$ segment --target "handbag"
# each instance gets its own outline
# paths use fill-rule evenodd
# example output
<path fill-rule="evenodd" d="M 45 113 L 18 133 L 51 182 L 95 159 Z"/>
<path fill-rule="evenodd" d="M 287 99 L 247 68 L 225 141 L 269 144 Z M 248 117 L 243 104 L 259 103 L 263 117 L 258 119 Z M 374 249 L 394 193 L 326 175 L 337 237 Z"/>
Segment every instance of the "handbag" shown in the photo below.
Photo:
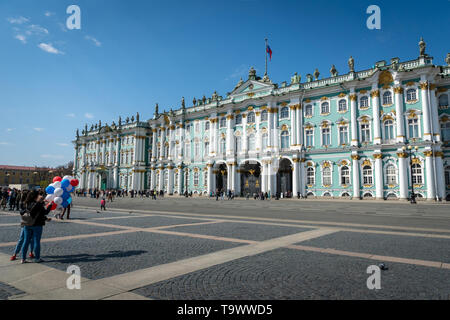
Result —
<path fill-rule="evenodd" d="M 32 209 L 26 208 L 23 213 L 23 215 L 21 212 L 21 220 L 23 225 L 26 226 L 33 226 L 35 222 L 38 215 L 37 215 L 33 218 L 31 214 L 31 212 L 36 204 L 31 208 Z"/>

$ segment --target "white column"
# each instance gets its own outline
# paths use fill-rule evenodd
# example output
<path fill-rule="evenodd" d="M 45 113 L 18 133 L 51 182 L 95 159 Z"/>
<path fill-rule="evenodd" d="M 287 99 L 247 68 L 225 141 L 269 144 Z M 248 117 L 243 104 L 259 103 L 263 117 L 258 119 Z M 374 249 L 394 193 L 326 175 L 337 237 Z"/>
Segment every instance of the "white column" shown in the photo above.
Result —
<path fill-rule="evenodd" d="M 215 148 L 214 133 L 215 135 L 215 121 L 212 117 L 210 120 L 209 139 L 210 143 L 209 148 L 209 157 L 214 156 Z"/>
<path fill-rule="evenodd" d="M 168 158 L 169 160 L 173 160 L 173 156 L 171 156 L 175 153 L 173 151 L 174 143 L 175 127 L 172 121 L 170 121 L 169 132 L 169 147 Z M 173 191 L 172 192 L 173 194 Z"/>
<path fill-rule="evenodd" d="M 298 192 L 300 192 L 299 183 L 299 163 L 300 159 L 296 158 L 294 158 L 293 161 L 293 175 L 292 173 L 293 179 L 293 192 L 292 196 L 295 197 L 296 197 Z"/>
<path fill-rule="evenodd" d="M 155 128 L 156 129 L 152 129 L 152 148 L 151 161 L 155 161 L 156 159 L 155 154 L 156 156 L 157 141 L 156 143 L 157 137 L 157 129 Z"/>
<path fill-rule="evenodd" d="M 159 169 L 160 171 L 158 184 L 159 186 L 159 190 L 157 191 L 164 190 L 164 177 L 165 175 L 164 168 L 160 167 Z"/>
<path fill-rule="evenodd" d="M 267 140 L 268 147 L 267 149 L 271 151 L 273 150 L 274 143 L 273 142 L 273 114 L 272 110 L 271 103 L 269 103 L 268 108 L 268 133 L 267 131 L 268 137 L 268 142 Z"/>
<path fill-rule="evenodd" d="M 279 150 L 279 132 L 278 128 L 279 124 L 278 119 L 278 109 L 276 106 L 273 110 L 273 142 L 274 152 L 278 152 Z"/>
<path fill-rule="evenodd" d="M 383 189 L 384 185 L 383 182 L 382 161 L 382 155 L 379 150 L 378 152 L 373 155 L 375 159 L 375 178 L 376 198 L 379 199 L 384 199 L 384 194 Z"/>
<path fill-rule="evenodd" d="M 233 191 L 234 193 L 236 190 L 236 165 L 233 163 L 234 164 L 230 165 L 231 173 L 231 185 L 229 189 Z"/>
<path fill-rule="evenodd" d="M 430 108 L 431 108 L 431 112 L 433 127 L 434 134 L 435 141 L 440 142 L 441 140 L 440 129 L 440 125 L 438 113 L 438 103 L 436 93 L 436 85 L 431 83 L 430 88 L 429 95 L 431 103 Z"/>
<path fill-rule="evenodd" d="M 351 146 L 358 146 L 358 137 L 357 116 L 356 118 L 357 110 L 357 96 L 354 92 L 354 91 L 353 87 L 351 90 L 352 94 L 350 96 L 350 101 L 351 121 Z"/>
<path fill-rule="evenodd" d="M 164 157 L 165 145 L 165 136 L 166 136 L 165 132 L 165 128 L 163 127 L 161 127 L 161 131 L 160 148 L 160 153 L 159 158 L 161 161 Z"/>
<path fill-rule="evenodd" d="M 381 144 L 381 137 L 380 118 L 380 109 L 379 111 L 380 105 L 379 90 L 377 89 L 377 85 L 376 83 L 373 87 L 373 91 L 371 92 L 372 102 L 373 120 L 374 144 Z"/>
<path fill-rule="evenodd" d="M 305 167 L 305 158 L 301 158 L 300 160 L 299 167 L 299 175 L 300 187 L 300 191 L 301 195 L 305 196 L 306 195 L 305 190 L 306 190 L 306 186 Z"/>
<path fill-rule="evenodd" d="M 265 159 L 262 163 L 261 170 L 261 191 L 263 192 L 267 192 L 267 171 L 268 171 L 266 162 Z"/>
<path fill-rule="evenodd" d="M 214 192 L 212 182 L 213 177 L 212 176 L 212 164 L 208 163 L 207 166 L 207 178 L 208 176 L 207 184 L 207 188 L 208 196 L 212 193 L 210 192 Z"/>
<path fill-rule="evenodd" d="M 156 170 L 155 168 L 151 168 L 150 185 L 150 189 L 154 190 L 156 187 Z"/>
<path fill-rule="evenodd" d="M 446 195 L 445 178 L 445 174 L 442 159 L 444 155 L 442 151 L 436 151 L 435 154 L 436 175 L 437 179 L 437 186 L 438 188 L 437 193 L 438 197 L 440 200 L 445 199 Z"/>
<path fill-rule="evenodd" d="M 99 155 L 100 151 L 100 140 L 101 139 L 97 138 L 96 145 L 96 163 L 98 164 L 100 161 Z"/>
<path fill-rule="evenodd" d="M 296 108 L 296 132 L 297 138 L 296 142 L 298 146 L 302 145 L 304 144 L 303 139 L 303 133 L 302 135 L 303 129 L 303 117 L 302 106 L 300 103 Z"/>
<path fill-rule="evenodd" d="M 256 149 L 258 153 L 261 153 L 262 151 L 262 136 L 260 128 L 261 116 L 261 112 L 259 111 L 257 112 L 255 112 L 256 128 Z"/>
<path fill-rule="evenodd" d="M 242 142 L 241 140 L 242 147 L 242 151 L 243 153 L 247 153 L 248 147 L 247 142 L 248 144 L 247 137 L 247 116 L 246 114 L 242 114 Z"/>
<path fill-rule="evenodd" d="M 406 139 L 405 134 L 404 119 L 403 114 L 404 113 L 403 108 L 403 88 L 400 86 L 394 87 L 395 102 L 396 120 L 397 142 L 401 143 L 405 142 Z"/>
<path fill-rule="evenodd" d="M 226 153 L 228 156 L 232 156 L 234 155 L 234 151 L 233 126 L 233 118 L 234 118 L 230 111 L 227 115 L 227 121 L 226 119 L 227 124 L 226 141 Z"/>
<path fill-rule="evenodd" d="M 270 160 L 269 163 L 267 165 L 267 192 L 270 192 L 270 196 L 273 197 L 274 195 L 273 181 L 272 176 L 273 171 L 272 168 L 272 164 Z"/>
<path fill-rule="evenodd" d="M 168 168 L 168 184 L 167 193 L 171 195 L 173 194 L 174 177 L 173 172 L 173 166 L 169 165 Z"/>
<path fill-rule="evenodd" d="M 290 115 L 290 122 L 291 126 L 290 135 L 290 146 L 295 148 L 297 144 L 297 128 L 296 109 L 297 109 L 296 105 L 291 105 L 290 107 L 289 105 Z"/>
<path fill-rule="evenodd" d="M 426 167 L 426 174 L 427 196 L 427 200 L 434 200 L 436 196 L 435 183 L 434 169 L 433 158 L 433 151 L 429 150 L 428 150 L 424 152 L 426 159 L 425 163 Z"/>
<path fill-rule="evenodd" d="M 360 182 L 359 163 L 359 156 L 357 155 L 352 155 L 352 166 L 353 186 L 353 198 L 355 199 L 359 199 L 360 195 Z"/>
<path fill-rule="evenodd" d="M 399 184 L 400 194 L 399 196 L 400 200 L 406 200 L 409 196 L 408 188 L 409 190 L 409 188 L 407 164 L 407 154 L 404 152 L 399 152 L 397 153 L 399 165 Z"/>
<path fill-rule="evenodd" d="M 235 194 L 239 196 L 241 191 L 241 177 L 240 170 L 238 166 L 236 166 L 235 181 Z"/>
<path fill-rule="evenodd" d="M 431 116 L 430 113 L 430 109 L 428 101 L 428 91 L 429 83 L 426 81 L 420 83 L 421 90 L 421 94 L 423 118 L 423 136 L 424 140 L 429 141 L 431 140 L 431 134 L 432 136 L 430 125 Z"/>
<path fill-rule="evenodd" d="M 181 195 L 182 195 L 183 191 L 183 171 L 182 166 L 178 166 L 178 194 Z"/>

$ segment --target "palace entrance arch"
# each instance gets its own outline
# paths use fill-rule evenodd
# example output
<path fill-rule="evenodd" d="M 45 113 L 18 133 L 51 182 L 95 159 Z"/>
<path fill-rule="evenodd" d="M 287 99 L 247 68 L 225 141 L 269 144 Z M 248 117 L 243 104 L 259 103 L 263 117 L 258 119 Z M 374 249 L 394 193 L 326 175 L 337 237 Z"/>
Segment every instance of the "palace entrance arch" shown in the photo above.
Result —
<path fill-rule="evenodd" d="M 277 189 L 281 194 L 282 192 L 285 197 L 292 197 L 292 187 L 293 185 L 292 176 L 293 169 L 291 161 L 288 159 L 284 158 L 280 160 L 279 167 L 277 175 Z"/>
<path fill-rule="evenodd" d="M 228 176 L 227 165 L 224 163 L 222 163 L 217 165 L 215 171 L 216 185 L 216 189 L 219 191 L 227 192 L 227 174 Z"/>
<path fill-rule="evenodd" d="M 253 161 L 246 161 L 240 165 L 241 189 L 241 195 L 246 196 L 248 195 L 253 196 L 254 193 L 258 194 L 261 190 L 261 166 L 259 162 Z"/>

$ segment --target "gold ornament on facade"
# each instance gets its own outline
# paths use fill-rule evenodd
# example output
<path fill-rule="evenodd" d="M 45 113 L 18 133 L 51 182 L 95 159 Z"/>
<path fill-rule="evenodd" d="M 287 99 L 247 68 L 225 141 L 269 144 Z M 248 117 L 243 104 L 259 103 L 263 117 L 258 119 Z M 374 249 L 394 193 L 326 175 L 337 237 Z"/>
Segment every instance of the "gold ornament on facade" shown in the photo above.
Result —
<path fill-rule="evenodd" d="M 382 159 L 382 157 L 383 157 L 381 153 L 375 153 L 377 154 L 373 154 L 373 158 L 376 159 Z"/>
<path fill-rule="evenodd" d="M 438 94 L 439 93 L 446 92 L 448 89 L 444 87 L 441 87 L 437 89 Z"/>
<path fill-rule="evenodd" d="M 389 71 L 385 70 L 380 73 L 378 81 L 379 85 L 384 86 L 382 85 L 387 85 L 393 82 L 394 80 L 391 73 Z"/>
<path fill-rule="evenodd" d="M 426 80 L 425 82 L 421 82 L 420 84 L 420 88 L 423 90 L 427 90 L 429 88 L 429 84 Z"/>
<path fill-rule="evenodd" d="M 362 166 L 371 166 L 372 165 L 371 161 L 367 159 L 368 160 L 364 160 L 362 164 Z"/>
<path fill-rule="evenodd" d="M 357 95 L 355 94 L 351 94 L 349 97 L 351 101 L 357 101 Z"/>
<path fill-rule="evenodd" d="M 328 162 L 324 162 L 322 166 L 324 167 L 322 168 L 327 168 L 331 167 L 330 163 Z"/>
<path fill-rule="evenodd" d="M 325 101 L 329 99 L 328 97 L 324 96 L 323 95 L 320 99 L 321 101 Z"/>
<path fill-rule="evenodd" d="M 247 96 L 251 98 L 256 95 L 254 94 L 256 93 L 251 92 L 246 94 L 248 95 Z"/>
<path fill-rule="evenodd" d="M 380 93 L 379 90 L 375 90 L 371 92 L 370 95 L 372 98 L 377 97 L 378 97 Z"/>
<path fill-rule="evenodd" d="M 284 101 L 279 104 L 284 107 L 284 106 L 288 105 L 288 102 Z"/>
<path fill-rule="evenodd" d="M 304 100 L 304 102 L 309 103 L 311 102 L 311 99 L 307 98 L 309 99 Z"/>
<path fill-rule="evenodd" d="M 403 94 L 404 90 L 403 88 L 398 86 L 399 87 L 394 87 L 394 89 L 393 89 L 395 94 Z"/>
<path fill-rule="evenodd" d="M 343 93 L 341 93 L 337 96 L 341 98 L 346 96 L 346 94 L 342 92 Z"/>
<path fill-rule="evenodd" d="M 429 150 L 425 151 L 422 153 L 427 157 L 431 157 L 433 155 L 433 151 Z"/>
<path fill-rule="evenodd" d="M 364 90 L 360 90 L 359 93 L 362 94 L 366 94 L 367 92 L 367 90 L 363 89 Z"/>

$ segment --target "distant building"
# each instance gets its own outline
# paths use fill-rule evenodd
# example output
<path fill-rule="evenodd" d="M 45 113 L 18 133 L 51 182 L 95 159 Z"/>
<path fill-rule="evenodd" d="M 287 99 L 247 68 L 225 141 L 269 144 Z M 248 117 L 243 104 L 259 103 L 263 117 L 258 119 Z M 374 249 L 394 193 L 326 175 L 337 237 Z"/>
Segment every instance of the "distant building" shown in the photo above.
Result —
<path fill-rule="evenodd" d="M 39 186 L 43 187 L 47 185 L 52 182 L 53 177 L 58 175 L 61 176 L 67 175 L 71 175 L 71 169 L 63 168 L 56 168 L 34 167 L 22 166 L 4 165 L 0 165 L 0 186 L 5 187 L 9 187 L 9 185 L 20 185 Z"/>
<path fill-rule="evenodd" d="M 74 142 L 75 148 L 74 174 L 80 179 L 80 188 L 158 189 L 171 194 L 188 192 L 209 194 L 217 190 L 230 190 L 242 195 L 265 192 L 316 197 L 340 197 L 390 199 L 407 199 L 413 193 L 418 197 L 430 200 L 450 198 L 450 114 L 448 110 L 450 94 L 450 53 L 446 59 L 446 65 L 434 65 L 432 57 L 425 53 L 425 43 L 421 40 L 419 58 L 401 63 L 398 58 L 378 62 L 371 68 L 355 72 L 353 57 L 348 60 L 349 72 L 339 75 L 334 65 L 330 71 L 331 76 L 319 79 L 319 71 L 306 75 L 304 83 L 296 73 L 289 83 L 273 84 L 266 73 L 261 79 L 253 68 L 249 71 L 248 79 L 239 81 L 233 90 L 223 98 L 215 92 L 210 98 L 195 99 L 188 108 L 183 98 L 179 109 L 159 114 L 157 105 L 153 119 L 141 121 L 138 115 L 110 125 L 94 124 L 89 130 L 87 125 Z"/>

